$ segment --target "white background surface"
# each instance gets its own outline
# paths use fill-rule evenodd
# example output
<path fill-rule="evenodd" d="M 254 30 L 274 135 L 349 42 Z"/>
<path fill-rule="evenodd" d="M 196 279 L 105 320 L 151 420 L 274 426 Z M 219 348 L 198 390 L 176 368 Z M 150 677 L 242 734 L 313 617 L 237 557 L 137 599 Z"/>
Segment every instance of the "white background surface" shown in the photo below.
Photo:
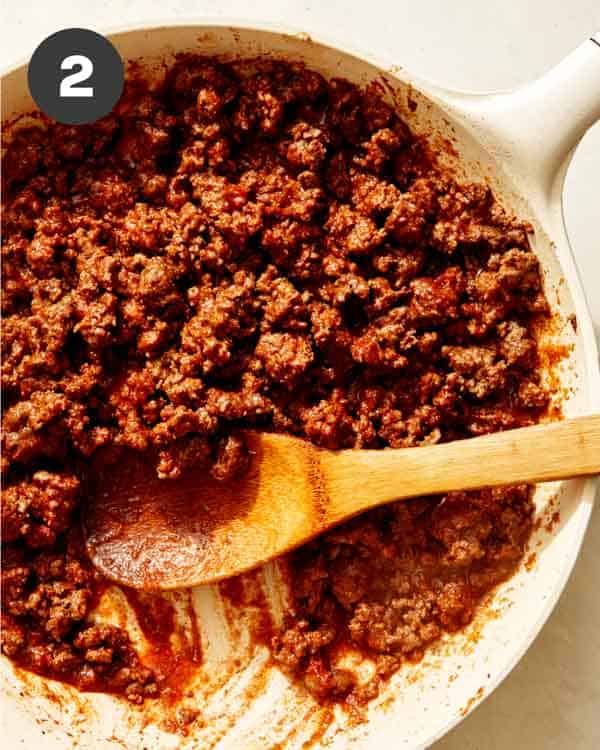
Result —
<path fill-rule="evenodd" d="M 322 31 L 447 86 L 481 91 L 515 86 L 544 72 L 600 26 L 600 0 L 251 0 L 59 0 L 3 0 L 0 69 L 30 55 L 39 42 L 52 32 L 65 27 L 82 26 L 102 31 L 112 27 L 149 21 L 225 15 L 280 22 L 307 31 Z M 600 746 L 600 514 L 596 508 L 581 557 L 559 605 L 531 649 L 510 676 L 465 722 L 436 744 L 435 750 L 591 750 Z M 567 225 L 597 329 L 600 333 L 600 123 L 587 134 L 577 151 L 566 180 L 565 205 Z"/>

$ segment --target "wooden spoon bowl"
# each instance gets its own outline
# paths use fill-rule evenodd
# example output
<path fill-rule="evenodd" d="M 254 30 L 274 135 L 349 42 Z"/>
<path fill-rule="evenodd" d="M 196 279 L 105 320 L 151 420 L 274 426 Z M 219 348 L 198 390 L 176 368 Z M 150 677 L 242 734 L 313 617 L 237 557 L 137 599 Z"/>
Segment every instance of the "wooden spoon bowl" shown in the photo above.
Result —
<path fill-rule="evenodd" d="M 141 589 L 172 589 L 214 582 L 247 570 L 291 550 L 337 524 L 368 509 L 396 500 L 447 491 L 543 481 L 600 473 L 600 414 L 427 447 L 403 449 L 326 451 L 300 439 L 278 434 L 250 432 L 245 433 L 251 456 L 249 470 L 242 479 L 224 482 L 213 479 L 205 468 L 194 469 L 178 480 L 158 480 L 152 463 L 139 454 L 104 467 L 95 476 L 83 514 L 88 550 L 95 565 L 111 579 Z"/>

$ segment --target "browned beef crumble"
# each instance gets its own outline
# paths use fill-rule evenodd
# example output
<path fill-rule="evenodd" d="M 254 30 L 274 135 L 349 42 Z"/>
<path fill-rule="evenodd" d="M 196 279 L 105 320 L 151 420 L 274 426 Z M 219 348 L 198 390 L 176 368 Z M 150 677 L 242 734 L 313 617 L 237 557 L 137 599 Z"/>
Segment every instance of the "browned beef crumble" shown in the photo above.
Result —
<path fill-rule="evenodd" d="M 158 451 L 157 473 L 167 481 L 201 460 L 218 479 L 242 473 L 247 459 L 241 428 L 248 426 L 297 434 L 328 448 L 400 448 L 457 439 L 538 422 L 549 397 L 541 385 L 534 322 L 548 313 L 537 260 L 528 243 L 528 226 L 505 213 L 484 185 L 460 184 L 438 168 L 427 147 L 372 88 L 362 91 L 344 80 L 328 80 L 300 66 L 274 62 L 232 67 L 211 60 L 186 56 L 172 68 L 161 85 L 132 81 L 114 112 L 94 125 L 21 130 L 4 158 L 2 383 L 3 387 L 3 651 L 26 668 L 91 689 L 122 693 L 135 703 L 160 692 L 160 680 L 140 662 L 124 630 L 93 623 L 89 615 L 105 583 L 87 561 L 78 536 L 77 510 L 87 463 L 99 448 Z M 293 607 L 273 643 L 274 658 L 319 697 L 365 699 L 376 693 L 378 681 L 440 637 L 467 624 L 483 596 L 516 569 L 531 529 L 532 504 L 527 486 L 414 500 L 369 513 L 301 549 L 291 558 Z M 377 678 L 364 688 L 334 664 L 336 652 L 352 644 L 377 659 Z"/>

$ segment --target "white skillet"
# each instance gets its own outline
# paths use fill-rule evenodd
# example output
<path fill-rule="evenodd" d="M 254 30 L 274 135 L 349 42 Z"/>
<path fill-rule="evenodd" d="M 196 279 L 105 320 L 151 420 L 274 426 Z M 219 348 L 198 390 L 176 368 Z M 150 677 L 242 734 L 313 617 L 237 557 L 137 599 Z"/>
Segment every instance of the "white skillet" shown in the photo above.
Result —
<path fill-rule="evenodd" d="M 451 728 L 500 683 L 528 648 L 552 610 L 574 565 L 591 513 L 595 490 L 594 480 L 579 480 L 541 488 L 535 494 L 539 516 L 544 519 L 558 508 L 560 517 L 549 532 L 540 527 L 532 542 L 536 563 L 521 571 L 498 591 L 485 616 L 464 635 L 449 639 L 419 665 L 400 670 L 370 709 L 368 723 L 341 730 L 336 720 L 320 735 L 317 724 L 324 718 L 311 699 L 291 687 L 281 674 L 265 666 L 265 650 L 249 653 L 243 643 L 244 617 L 240 617 L 239 628 L 228 629 L 221 600 L 214 589 L 202 588 L 192 594 L 203 637 L 207 674 L 227 670 L 236 654 L 242 657 L 242 670 L 231 673 L 220 691 L 197 699 L 207 722 L 184 738 L 165 732 L 152 721 L 144 727 L 137 714 L 108 696 L 80 696 L 60 684 L 51 683 L 52 701 L 42 680 L 21 677 L 4 657 L 1 661 L 3 737 L 8 747 L 72 748 L 114 749 L 137 748 L 238 748 L 300 747 L 311 735 L 316 746 L 378 750 L 426 747 Z M 150 68 L 178 52 L 193 51 L 227 58 L 265 54 L 301 61 L 328 76 L 341 76 L 360 84 L 379 78 L 413 129 L 453 143 L 461 162 L 448 154 L 448 163 L 468 180 L 488 180 L 503 205 L 534 224 L 534 246 L 543 267 L 546 294 L 558 320 L 555 332 L 546 336 L 546 344 L 561 342 L 572 348 L 561 374 L 561 384 L 569 391 L 565 411 L 570 415 L 599 411 L 600 403 L 600 372 L 593 328 L 564 227 L 561 202 L 562 183 L 572 151 L 585 132 L 600 116 L 600 33 L 585 42 L 546 76 L 514 91 L 484 95 L 448 91 L 419 80 L 402 69 L 303 34 L 265 26 L 260 29 L 241 20 L 218 20 L 122 30 L 110 35 L 124 59 L 142 59 Z M 3 75 L 2 119 L 33 109 L 26 85 L 26 65 L 22 64 Z M 273 565 L 261 573 L 275 603 L 283 596 Z M 248 680 L 261 685 L 251 695 L 244 686 Z M 413 113 L 407 106 L 407 95 L 419 104 Z M 256 681 L 262 671 L 265 684 Z"/>

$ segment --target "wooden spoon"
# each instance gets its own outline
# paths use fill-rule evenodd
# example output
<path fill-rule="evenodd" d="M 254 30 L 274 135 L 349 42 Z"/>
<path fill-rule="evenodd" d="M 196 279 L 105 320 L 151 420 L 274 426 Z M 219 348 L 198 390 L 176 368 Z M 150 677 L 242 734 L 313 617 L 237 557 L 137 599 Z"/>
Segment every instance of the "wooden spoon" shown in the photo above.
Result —
<path fill-rule="evenodd" d="M 247 432 L 247 440 L 252 456 L 249 472 L 240 480 L 222 483 L 211 478 L 204 469 L 194 469 L 178 480 L 158 480 L 151 462 L 137 456 L 107 467 L 97 476 L 83 514 L 88 550 L 95 565 L 109 578 L 140 589 L 172 589 L 212 582 L 246 571 L 288 551 L 352 516 L 390 501 L 448 491 L 527 482 L 540 482 L 600 473 L 600 415 L 592 415 L 433 446 L 406 449 L 326 451 L 298 438 L 278 434 Z"/>

